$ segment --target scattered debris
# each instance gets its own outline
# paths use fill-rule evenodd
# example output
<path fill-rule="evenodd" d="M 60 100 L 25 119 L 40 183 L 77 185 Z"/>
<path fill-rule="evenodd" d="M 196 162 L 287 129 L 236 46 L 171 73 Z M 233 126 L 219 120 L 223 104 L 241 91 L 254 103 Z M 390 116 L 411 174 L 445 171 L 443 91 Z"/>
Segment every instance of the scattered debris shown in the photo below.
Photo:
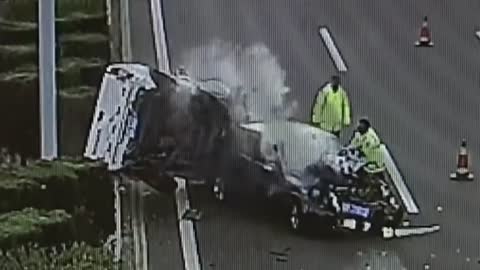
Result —
<path fill-rule="evenodd" d="M 366 263 L 365 265 L 365 269 L 367 270 L 371 270 L 371 267 L 369 263 Z"/>
<path fill-rule="evenodd" d="M 197 221 L 200 220 L 203 214 L 202 212 L 196 209 L 187 209 L 182 216 L 182 219 Z"/>
<path fill-rule="evenodd" d="M 271 250 L 269 253 L 274 256 L 275 256 L 276 261 L 280 262 L 284 262 L 288 261 L 289 251 L 292 249 L 289 247 L 287 247 L 282 250 L 283 251 L 279 251 Z"/>
<path fill-rule="evenodd" d="M 441 213 L 442 211 L 443 213 L 443 207 L 441 206 L 437 206 L 437 212 Z"/>
<path fill-rule="evenodd" d="M 430 256 L 432 259 L 436 258 L 436 255 L 433 253 L 431 253 Z"/>
<path fill-rule="evenodd" d="M 461 253 L 460 252 L 460 248 L 457 248 L 456 251 L 457 254 Z"/>
<path fill-rule="evenodd" d="M 363 256 L 363 252 L 361 251 L 357 251 L 357 255 L 359 256 Z"/>
<path fill-rule="evenodd" d="M 423 235 L 436 232 L 440 230 L 440 226 L 438 225 L 433 225 L 431 226 L 419 226 L 405 227 L 393 229 L 394 228 L 388 227 L 382 228 L 383 236 L 384 239 L 387 239 L 404 237 L 416 235 Z"/>
<path fill-rule="evenodd" d="M 431 269 L 430 268 L 430 265 L 427 263 L 424 264 L 424 269 L 427 270 Z"/>
<path fill-rule="evenodd" d="M 466 262 L 470 262 L 471 260 L 470 256 L 469 258 L 468 256 L 466 259 Z"/>
<path fill-rule="evenodd" d="M 276 256 L 288 256 L 288 254 L 283 252 L 274 251 L 270 251 L 270 254 Z"/>
<path fill-rule="evenodd" d="M 381 256 L 385 257 L 387 254 L 387 252 L 386 251 L 382 251 L 381 254 Z"/>

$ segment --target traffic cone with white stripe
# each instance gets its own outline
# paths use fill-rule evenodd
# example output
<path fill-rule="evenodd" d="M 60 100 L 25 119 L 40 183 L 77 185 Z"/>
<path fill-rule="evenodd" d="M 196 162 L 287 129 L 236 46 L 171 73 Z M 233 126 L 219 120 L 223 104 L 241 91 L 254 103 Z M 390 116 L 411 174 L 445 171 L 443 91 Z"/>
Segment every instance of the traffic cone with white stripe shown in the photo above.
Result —
<path fill-rule="evenodd" d="M 460 181 L 470 181 L 474 180 L 474 176 L 472 172 L 470 171 L 469 166 L 469 154 L 467 150 L 467 146 L 465 138 L 461 144 L 459 154 L 458 152 L 457 161 L 457 167 L 456 171 L 450 174 L 450 178 L 451 180 Z"/>
<path fill-rule="evenodd" d="M 415 46 L 420 47 L 431 47 L 434 45 L 431 37 L 431 33 L 429 28 L 428 25 L 428 20 L 427 16 L 425 16 L 420 30 L 419 41 L 418 39 L 415 43 Z"/>

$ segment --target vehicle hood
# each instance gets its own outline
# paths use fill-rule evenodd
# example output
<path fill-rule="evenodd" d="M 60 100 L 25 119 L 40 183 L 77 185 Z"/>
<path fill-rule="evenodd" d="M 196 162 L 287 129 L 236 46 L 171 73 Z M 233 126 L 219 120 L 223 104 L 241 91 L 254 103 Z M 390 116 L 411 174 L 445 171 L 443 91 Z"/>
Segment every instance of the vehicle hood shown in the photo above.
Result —
<path fill-rule="evenodd" d="M 286 171 L 285 174 L 286 181 L 293 185 L 297 186 L 299 188 L 308 190 L 315 186 L 320 186 L 326 182 L 331 183 L 338 183 L 343 181 L 344 179 L 332 166 L 326 163 L 322 159 L 316 162 L 309 165 L 302 170 L 294 170 Z"/>

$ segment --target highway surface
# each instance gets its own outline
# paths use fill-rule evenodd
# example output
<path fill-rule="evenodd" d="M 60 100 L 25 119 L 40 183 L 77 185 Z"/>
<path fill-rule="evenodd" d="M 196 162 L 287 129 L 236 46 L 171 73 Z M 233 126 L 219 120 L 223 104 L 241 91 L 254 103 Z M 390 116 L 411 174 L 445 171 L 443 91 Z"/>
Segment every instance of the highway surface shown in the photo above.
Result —
<path fill-rule="evenodd" d="M 226 1 L 222 0 L 162 0 L 171 66 L 181 65 L 182 55 L 194 47 L 206 45 L 215 38 L 245 46 L 261 41 L 275 55 L 286 73 L 286 81 L 299 105 L 298 118 L 308 119 L 311 103 L 318 87 L 337 71 L 318 33 L 319 25 L 327 26 L 348 69 L 342 76 L 342 82 L 350 95 L 355 119 L 361 116 L 368 116 L 395 158 L 422 212 L 412 220 L 416 224 L 438 223 L 442 226 L 440 232 L 432 235 L 388 241 L 377 239 L 308 239 L 293 235 L 275 220 L 267 217 L 262 212 L 228 208 L 215 202 L 199 187 L 191 187 L 191 204 L 204 212 L 204 217 L 195 224 L 202 269 L 391 269 L 425 269 L 425 263 L 432 269 L 480 269 L 480 190 L 478 182 L 468 183 L 455 183 L 448 180 L 448 175 L 455 165 L 455 156 L 462 138 L 466 138 L 472 155 L 473 168 L 478 169 L 480 102 L 480 43 L 475 34 L 480 3 L 472 0 L 441 1 L 425 0 L 419 1 L 371 0 L 367 1 L 267 0 Z M 164 223 L 147 223 L 147 230 L 156 232 L 149 234 L 149 260 L 155 260 L 154 269 L 166 269 L 162 263 L 177 261 L 180 255 L 171 251 L 176 242 L 166 248 L 155 242 L 159 239 L 171 238 L 175 230 L 175 215 L 162 210 Z M 143 1 L 132 1 L 131 15 L 133 50 L 134 58 L 148 63 L 155 58 L 149 28 L 148 12 Z M 428 15 L 435 48 L 414 48 L 418 30 L 424 15 Z M 288 260 L 279 262 L 269 252 L 289 249 Z M 156 200 L 150 211 L 163 203 Z M 444 211 L 437 211 L 437 206 L 442 206 Z M 169 199 L 164 200 L 173 206 Z"/>
<path fill-rule="evenodd" d="M 183 269 L 182 257 L 177 226 L 175 210 L 175 201 L 174 194 L 165 194 L 156 192 L 150 188 L 146 188 L 144 193 L 140 194 L 144 199 L 145 234 L 147 241 L 147 263 L 148 269 L 158 269 L 181 270 Z M 132 58 L 133 62 L 138 62 L 157 68 L 154 44 L 154 36 L 151 23 L 150 0 L 135 0 L 129 2 L 130 27 Z"/>

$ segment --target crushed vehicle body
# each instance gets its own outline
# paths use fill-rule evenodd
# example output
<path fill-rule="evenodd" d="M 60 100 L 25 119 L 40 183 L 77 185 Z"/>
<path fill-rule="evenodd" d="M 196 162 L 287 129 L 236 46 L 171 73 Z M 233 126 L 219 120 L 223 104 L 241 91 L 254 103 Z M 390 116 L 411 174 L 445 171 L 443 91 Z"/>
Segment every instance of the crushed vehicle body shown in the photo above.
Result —
<path fill-rule="evenodd" d="M 205 155 L 213 156 L 215 143 L 226 131 L 231 123 L 229 107 L 231 93 L 228 87 L 218 80 L 210 79 L 195 81 L 187 76 L 163 73 L 142 64 L 128 63 L 121 63 L 108 66 L 103 78 L 91 127 L 84 155 L 85 157 L 96 160 L 103 160 L 111 171 L 136 172 L 153 170 L 155 174 L 180 167 L 198 163 L 205 159 Z"/>
<path fill-rule="evenodd" d="M 370 176 L 361 169 L 368 163 L 359 151 L 343 147 L 335 136 L 304 123 L 289 120 L 285 121 L 259 122 L 242 124 L 232 128 L 227 148 L 222 159 L 221 171 L 213 186 L 213 192 L 218 199 L 223 201 L 231 196 L 262 197 L 271 202 L 267 205 L 281 209 L 288 219 L 289 226 L 295 230 L 300 230 L 306 221 L 315 218 L 334 229 L 373 232 L 380 232 L 383 226 L 398 227 L 406 215 L 400 200 L 386 174 L 384 178 Z"/>

